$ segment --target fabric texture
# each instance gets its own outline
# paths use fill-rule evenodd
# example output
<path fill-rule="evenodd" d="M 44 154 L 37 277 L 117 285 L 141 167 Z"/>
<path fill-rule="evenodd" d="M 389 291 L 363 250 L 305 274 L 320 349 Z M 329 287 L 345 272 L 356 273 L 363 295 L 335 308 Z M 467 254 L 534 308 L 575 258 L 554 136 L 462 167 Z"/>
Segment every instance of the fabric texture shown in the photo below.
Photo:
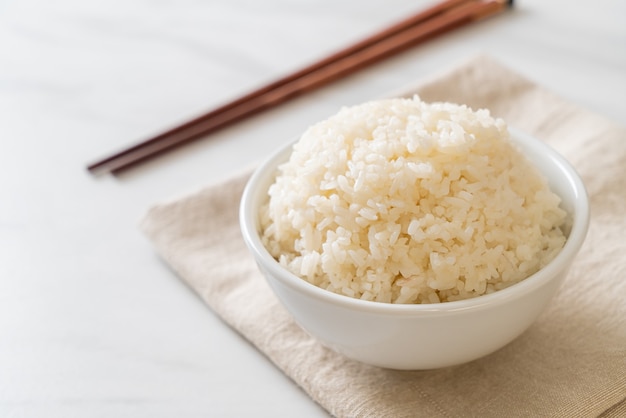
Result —
<path fill-rule="evenodd" d="M 451 417 L 552 416 L 556 417 L 619 416 L 626 410 L 626 247 L 626 130 L 613 122 L 573 105 L 486 56 L 479 56 L 452 69 L 401 91 L 398 95 L 411 96 L 417 93 L 424 101 L 448 101 L 466 104 L 475 109 L 486 108 L 512 126 L 546 141 L 572 163 L 583 178 L 591 200 L 591 223 L 587 239 L 562 287 L 551 304 L 527 332 L 502 349 L 486 357 L 464 365 L 429 371 L 395 371 L 368 366 L 345 358 L 322 346 L 297 326 L 275 298 L 241 239 L 237 209 L 249 172 L 178 199 L 154 206 L 143 219 L 141 227 L 160 255 L 187 284 L 227 323 L 251 342 L 328 412 L 336 417 Z"/>

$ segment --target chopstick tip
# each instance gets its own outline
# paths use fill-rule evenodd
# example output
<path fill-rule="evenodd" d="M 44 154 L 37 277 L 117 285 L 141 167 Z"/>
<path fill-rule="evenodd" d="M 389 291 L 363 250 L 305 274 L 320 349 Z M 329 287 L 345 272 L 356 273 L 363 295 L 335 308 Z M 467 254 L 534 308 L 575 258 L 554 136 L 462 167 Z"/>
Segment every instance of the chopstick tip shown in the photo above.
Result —
<path fill-rule="evenodd" d="M 112 172 L 111 165 L 115 163 L 115 162 L 106 161 L 102 160 L 102 161 L 93 162 L 89 164 L 84 167 L 87 172 L 94 177 L 100 177 L 104 175 L 108 174 Z"/>
<path fill-rule="evenodd" d="M 512 8 L 514 4 L 514 0 L 494 0 L 501 5 L 504 9 L 504 7 L 508 8 Z"/>

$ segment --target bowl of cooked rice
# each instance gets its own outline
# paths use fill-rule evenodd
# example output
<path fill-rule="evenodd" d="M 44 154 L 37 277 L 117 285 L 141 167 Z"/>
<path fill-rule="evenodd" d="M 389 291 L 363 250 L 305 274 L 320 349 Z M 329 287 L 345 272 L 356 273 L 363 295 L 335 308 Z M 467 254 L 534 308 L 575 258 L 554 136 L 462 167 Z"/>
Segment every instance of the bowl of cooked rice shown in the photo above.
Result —
<path fill-rule="evenodd" d="M 508 127 L 504 121 L 491 116 L 488 110 L 449 103 L 426 103 L 417 97 L 380 100 L 343 108 L 335 115 L 310 127 L 301 137 L 278 150 L 255 170 L 245 189 L 240 205 L 240 222 L 243 238 L 273 291 L 300 327 L 327 347 L 354 360 L 380 367 L 409 370 L 439 368 L 465 363 L 495 352 L 522 334 L 544 310 L 561 285 L 586 236 L 589 220 L 588 200 L 584 185 L 574 168 L 564 158 L 542 141 Z"/>

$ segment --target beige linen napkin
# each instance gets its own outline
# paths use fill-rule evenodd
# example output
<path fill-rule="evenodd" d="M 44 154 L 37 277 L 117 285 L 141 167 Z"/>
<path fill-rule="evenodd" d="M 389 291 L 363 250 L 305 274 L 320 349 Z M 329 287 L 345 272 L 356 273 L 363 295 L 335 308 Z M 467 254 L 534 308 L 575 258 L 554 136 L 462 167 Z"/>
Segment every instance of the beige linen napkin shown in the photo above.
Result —
<path fill-rule="evenodd" d="M 545 140 L 567 158 L 582 175 L 591 199 L 592 219 L 588 238 L 561 290 L 549 308 L 526 333 L 498 352 L 469 364 L 438 370 L 406 372 L 375 368 L 349 360 L 323 347 L 298 328 L 276 300 L 257 269 L 240 236 L 237 210 L 241 193 L 249 173 L 174 201 L 153 207 L 142 222 L 142 228 L 159 253 L 223 320 L 243 335 L 330 413 L 338 417 L 408 417 L 593 416 L 616 417 L 626 415 L 626 247 L 626 131 L 607 120 L 566 102 L 487 57 L 483 56 L 471 60 L 450 72 L 403 91 L 404 96 L 417 93 L 426 101 L 444 100 L 467 104 L 474 108 L 487 108 L 513 126 Z"/>

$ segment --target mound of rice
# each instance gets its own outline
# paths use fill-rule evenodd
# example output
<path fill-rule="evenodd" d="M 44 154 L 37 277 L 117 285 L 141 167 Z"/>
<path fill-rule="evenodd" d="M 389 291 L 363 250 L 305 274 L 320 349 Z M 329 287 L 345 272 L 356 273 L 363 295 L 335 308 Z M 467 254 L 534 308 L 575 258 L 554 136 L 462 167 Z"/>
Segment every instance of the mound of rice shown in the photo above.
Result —
<path fill-rule="evenodd" d="M 275 182 L 269 189 L 269 200 L 261 211 L 262 238 L 269 252 L 291 272 L 324 289 L 355 298 L 389 303 L 435 303 L 470 298 L 499 290 L 526 278 L 553 259 L 566 241 L 562 230 L 566 214 L 559 206 L 560 198 L 549 190 L 546 180 L 512 144 L 504 120 L 492 118 L 487 110 L 474 111 L 468 107 L 449 103 L 425 103 L 416 97 L 412 99 L 388 99 L 342 109 L 338 114 L 309 128 L 295 145 L 289 161 L 280 166 Z"/>

